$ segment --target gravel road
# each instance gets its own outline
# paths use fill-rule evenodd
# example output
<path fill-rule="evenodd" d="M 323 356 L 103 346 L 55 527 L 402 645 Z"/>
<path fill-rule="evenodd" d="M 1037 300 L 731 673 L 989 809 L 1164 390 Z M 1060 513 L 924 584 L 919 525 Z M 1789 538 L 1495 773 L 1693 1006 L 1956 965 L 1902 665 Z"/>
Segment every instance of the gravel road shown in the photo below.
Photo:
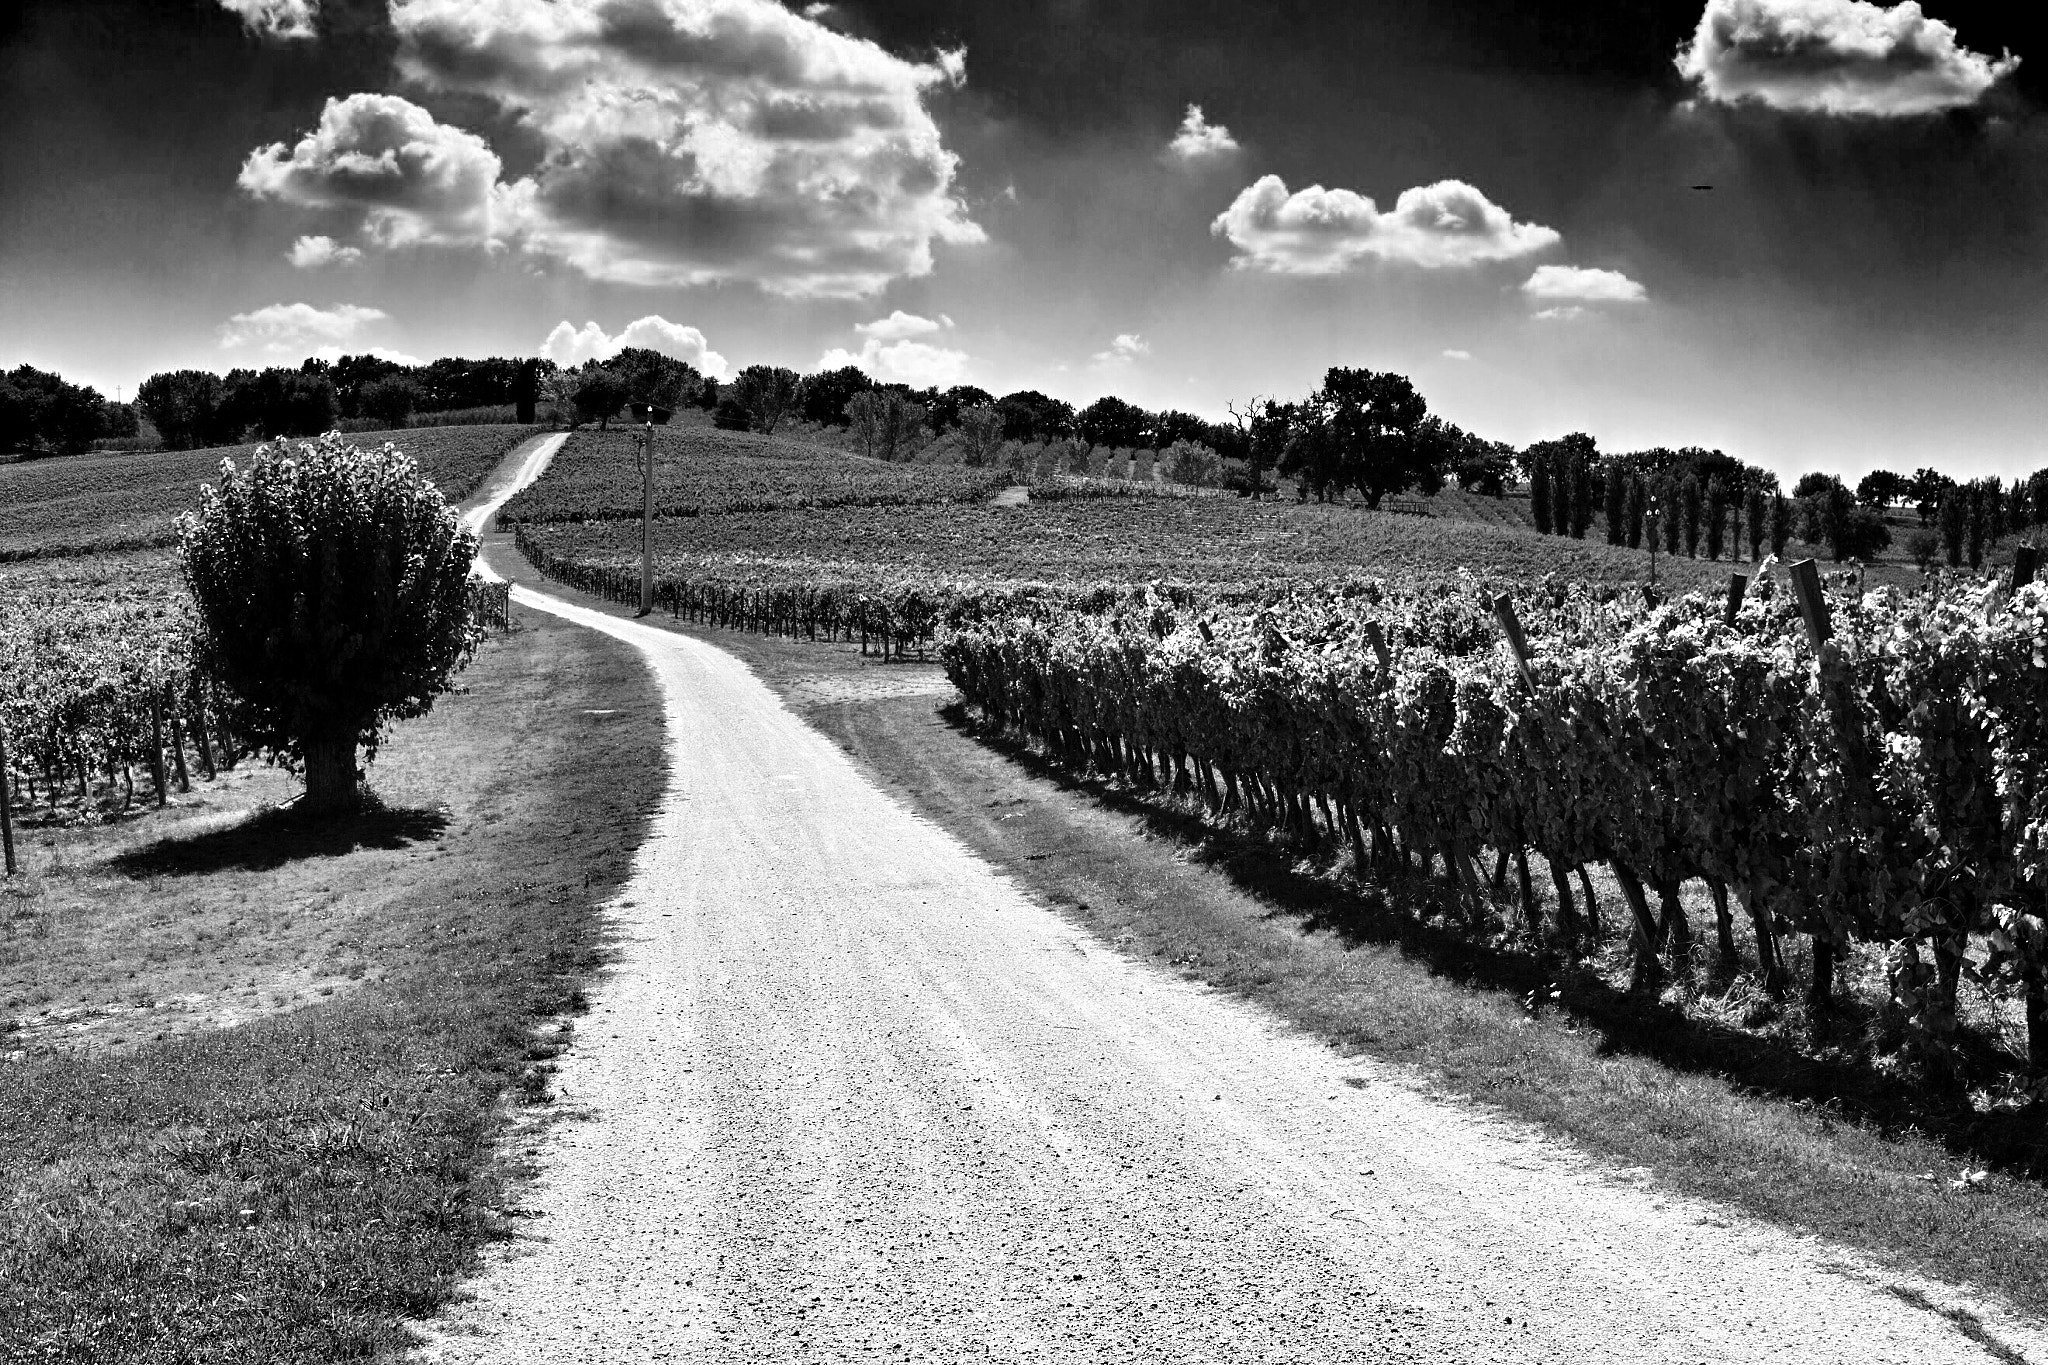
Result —
<path fill-rule="evenodd" d="M 885 797 L 730 655 L 701 642 L 517 589 L 514 598 L 639 645 L 665 691 L 668 734 L 647 755 L 671 767 L 670 787 L 632 881 L 613 909 L 621 946 L 557 1083 L 570 1116 L 548 1131 L 522 1242 L 496 1259 L 431 1333 L 421 1358 L 454 1362 L 839 1361 L 1501 1361 L 2048 1362 L 2048 1337 L 1996 1309 L 1598 1167 L 1535 1133 L 1430 1093 L 1412 1077 L 1287 1034 L 1248 1007 L 1117 955 L 1039 906 L 951 838 Z"/>

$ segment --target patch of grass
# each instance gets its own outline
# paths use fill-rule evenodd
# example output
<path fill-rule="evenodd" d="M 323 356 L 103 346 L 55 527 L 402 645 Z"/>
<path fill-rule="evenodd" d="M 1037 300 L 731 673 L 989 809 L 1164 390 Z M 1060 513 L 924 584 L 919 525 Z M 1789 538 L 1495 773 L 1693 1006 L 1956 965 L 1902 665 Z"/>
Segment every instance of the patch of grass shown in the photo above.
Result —
<path fill-rule="evenodd" d="M 0 975 L 9 1005 L 0 1046 L 0 1361 L 329 1361 L 403 1348 L 406 1320 L 432 1311 L 504 1226 L 507 1168 L 493 1153 L 511 1108 L 546 1094 L 548 1067 L 605 945 L 597 906 L 624 878 L 665 779 L 646 743 L 663 725 L 658 696 L 630 648 L 537 616 L 512 637 L 486 645 L 458 694 L 395 733 L 370 775 L 383 807 L 347 829 L 304 826 L 286 813 L 262 814 L 290 785 L 270 772 L 109 829 L 33 831 L 24 842 L 32 875 L 0 901 L 7 925 Z"/>
<path fill-rule="evenodd" d="M 0 561 L 163 546 L 173 543 L 172 518 L 196 504 L 200 484 L 216 481 L 222 458 L 247 459 L 255 444 L 201 450 L 94 455 L 56 458 L 0 466 Z M 433 429 L 368 432 L 350 437 L 360 445 L 381 445 L 387 440 L 414 457 L 452 502 L 467 497 L 513 445 L 534 432 L 533 428 L 514 426 L 463 426 Z"/>

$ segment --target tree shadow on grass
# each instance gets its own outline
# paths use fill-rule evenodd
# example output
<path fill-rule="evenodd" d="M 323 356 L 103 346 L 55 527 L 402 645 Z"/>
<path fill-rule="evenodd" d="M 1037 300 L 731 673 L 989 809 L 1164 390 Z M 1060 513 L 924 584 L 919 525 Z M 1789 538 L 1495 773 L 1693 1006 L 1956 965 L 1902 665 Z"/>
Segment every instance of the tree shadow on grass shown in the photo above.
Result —
<path fill-rule="evenodd" d="M 358 849 L 397 850 L 416 843 L 436 841 L 451 821 L 445 810 L 390 808 L 371 798 L 354 815 L 316 818 L 289 807 L 268 809 L 230 826 L 187 837 L 166 837 L 115 856 L 109 863 L 117 872 L 132 878 L 204 875 L 225 870 L 264 871 L 309 858 L 343 856 Z"/>
<path fill-rule="evenodd" d="M 2038 1179 L 2048 1178 L 2048 1128 L 2037 1108 L 1979 1113 L 1963 1093 L 1931 1088 L 1878 1072 L 1853 1055 L 1807 1053 L 1788 1041 L 1687 1012 L 1680 1004 L 1612 982 L 1590 964 L 1569 962 L 1553 950 L 1535 951 L 1505 935 L 1488 935 L 1450 923 L 1448 917 L 1405 913 L 1399 907 L 1450 903 L 1447 885 L 1418 875 L 1365 885 L 1325 875 L 1302 850 L 1281 845 L 1260 832 L 1215 824 L 1161 792 L 1144 792 L 1096 774 L 1078 774 L 1032 746 L 982 728 L 957 701 L 939 711 L 947 723 L 1036 777 L 1140 821 L 1150 835 L 1189 847 L 1189 861 L 1216 868 L 1241 890 L 1310 931 L 1329 933 L 1348 944 L 1390 946 L 1443 979 L 1521 999 L 1561 992 L 1553 1005 L 1593 1034 L 1600 1054 L 1642 1056 L 1676 1071 L 1722 1078 L 1740 1090 L 1787 1101 L 1814 1112 L 1821 1121 L 1856 1121 L 1891 1136 L 1917 1130 L 1968 1162 Z M 1859 1032 L 1856 1005 L 1844 1001 L 1835 1036 Z"/>

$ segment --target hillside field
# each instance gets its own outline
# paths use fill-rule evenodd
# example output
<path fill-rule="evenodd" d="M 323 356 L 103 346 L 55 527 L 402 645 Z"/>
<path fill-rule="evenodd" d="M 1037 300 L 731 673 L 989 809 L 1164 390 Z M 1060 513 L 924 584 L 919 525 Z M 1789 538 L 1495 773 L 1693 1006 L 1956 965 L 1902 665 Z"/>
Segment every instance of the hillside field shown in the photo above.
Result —
<path fill-rule="evenodd" d="M 174 540 L 172 518 L 196 504 L 200 485 L 216 480 L 222 459 L 246 460 L 257 447 L 253 444 L 195 450 L 58 457 L 0 466 L 0 561 L 163 546 Z M 535 430 L 519 426 L 468 426 L 352 434 L 348 439 L 367 448 L 390 442 L 414 458 L 452 501 L 466 497 L 514 444 Z"/>

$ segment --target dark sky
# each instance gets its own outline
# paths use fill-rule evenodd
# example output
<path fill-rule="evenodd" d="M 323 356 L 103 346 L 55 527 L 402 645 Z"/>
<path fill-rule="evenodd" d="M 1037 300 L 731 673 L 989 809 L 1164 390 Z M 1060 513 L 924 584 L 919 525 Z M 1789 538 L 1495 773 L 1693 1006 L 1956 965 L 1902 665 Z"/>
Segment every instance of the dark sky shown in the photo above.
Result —
<path fill-rule="evenodd" d="M 764 187 L 677 188 L 685 161 L 627 154 L 645 146 L 520 74 L 450 67 L 404 79 L 388 0 L 325 0 L 310 39 L 252 34 L 225 0 L 32 0 L 0 20 L 0 365 L 43 364 L 114 391 L 169 366 L 277 363 L 326 347 L 412 354 L 536 352 L 561 322 L 596 346 L 649 317 L 736 366 L 762 359 L 809 370 L 834 351 L 889 377 L 1042 388 L 1081 401 L 1102 392 L 1219 415 L 1227 400 L 1305 391 L 1331 363 L 1401 369 L 1454 421 L 1517 443 L 1582 428 L 1608 446 L 1709 443 L 1786 470 L 1920 464 L 2009 473 L 2048 462 L 2048 407 L 2035 377 L 2048 353 L 2048 127 L 2038 113 L 2048 64 L 2025 51 L 2020 6 L 1930 1 L 1964 54 L 2021 56 L 2017 69 L 1928 113 L 1841 115 L 1799 105 L 1801 80 L 1829 78 L 1833 49 L 1761 69 L 1783 97 L 1716 103 L 1674 66 L 1708 2 L 1600 4 L 1481 0 L 1347 4 L 1049 0 L 1034 5 L 841 0 L 798 45 L 878 43 L 899 71 L 964 46 L 965 80 L 887 96 L 936 131 L 869 221 Z M 442 201 L 391 216 L 334 179 L 261 195 L 236 180 L 254 150 L 312 133 L 328 99 L 401 94 L 430 126 L 494 152 L 504 185 L 532 187 L 539 209 L 494 204 L 490 242 Z M 1388 215 L 1406 190 L 1455 179 L 1549 244 L 1444 261 L 1379 229 L 1356 229 L 1353 254 L 1294 271 L 1218 218 L 1269 175 L 1288 196 L 1317 185 L 1366 197 Z M 623 87 L 705 107 L 757 89 L 758 43 L 657 71 L 643 37 L 664 22 L 661 0 L 569 0 L 592 15 L 634 14 L 584 55 Z M 1185 160 L 1165 150 L 1190 103 L 1228 130 L 1236 148 Z M 828 170 L 872 177 L 858 133 L 845 122 Z M 315 266 L 287 260 L 295 241 L 318 234 L 340 253 Z M 757 0 L 715 0 L 711 9 L 763 34 Z M 1531 273 L 1548 265 L 1581 271 L 1562 295 L 1540 294 Z M 1876 7 L 1832 0 L 1847 22 L 1868 22 Z M 950 183 L 929 184 L 944 155 L 958 158 Z M 797 139 L 772 150 L 815 168 Z"/>

